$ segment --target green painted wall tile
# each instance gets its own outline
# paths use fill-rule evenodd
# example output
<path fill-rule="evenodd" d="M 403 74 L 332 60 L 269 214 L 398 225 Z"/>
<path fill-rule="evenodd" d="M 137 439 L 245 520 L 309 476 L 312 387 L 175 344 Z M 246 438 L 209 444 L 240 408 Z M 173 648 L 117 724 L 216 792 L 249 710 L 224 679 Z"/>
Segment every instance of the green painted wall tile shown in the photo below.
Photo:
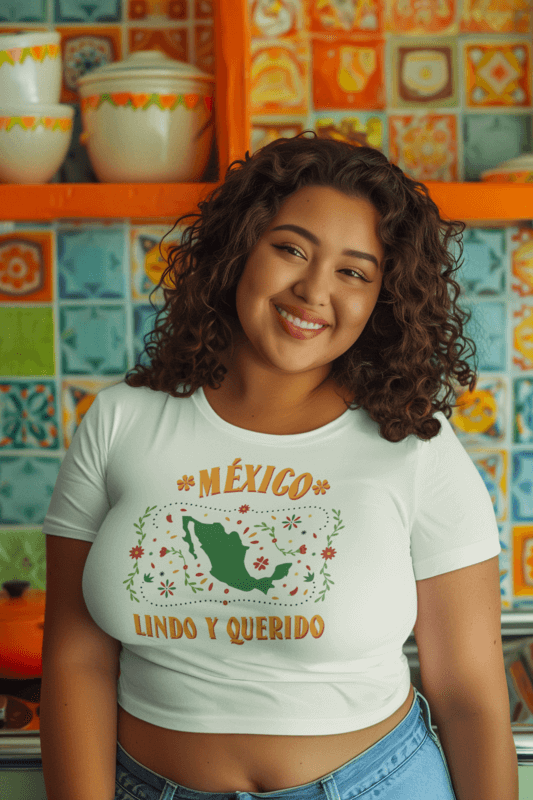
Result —
<path fill-rule="evenodd" d="M 16 307 L 0 308 L 0 375 L 13 376 L 55 376 L 54 357 L 53 309 L 40 307 L 34 308 Z"/>

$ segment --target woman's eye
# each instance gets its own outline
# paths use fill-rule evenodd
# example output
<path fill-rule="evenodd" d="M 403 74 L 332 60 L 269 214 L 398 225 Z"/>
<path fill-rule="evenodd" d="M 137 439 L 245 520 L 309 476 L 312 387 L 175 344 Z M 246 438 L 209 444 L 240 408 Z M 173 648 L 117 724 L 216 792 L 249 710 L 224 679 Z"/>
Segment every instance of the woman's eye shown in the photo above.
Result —
<path fill-rule="evenodd" d="M 365 282 L 369 282 L 368 281 L 362 274 L 357 272 L 357 271 L 349 269 L 346 269 L 341 271 L 346 272 L 347 272 L 354 276 L 359 278 L 365 281 Z"/>
<path fill-rule="evenodd" d="M 283 250 L 288 252 L 291 251 L 298 256 L 304 257 L 302 253 L 294 247 L 286 245 L 273 245 L 276 249 Z M 366 282 L 370 282 L 362 274 L 354 270 L 346 268 L 340 272 L 350 273 L 353 276 L 358 278 Z"/>
<path fill-rule="evenodd" d="M 274 245 L 275 248 L 281 250 L 289 251 L 293 251 L 296 255 L 302 255 L 300 251 L 296 250 L 294 247 L 290 246 L 278 246 Z"/>

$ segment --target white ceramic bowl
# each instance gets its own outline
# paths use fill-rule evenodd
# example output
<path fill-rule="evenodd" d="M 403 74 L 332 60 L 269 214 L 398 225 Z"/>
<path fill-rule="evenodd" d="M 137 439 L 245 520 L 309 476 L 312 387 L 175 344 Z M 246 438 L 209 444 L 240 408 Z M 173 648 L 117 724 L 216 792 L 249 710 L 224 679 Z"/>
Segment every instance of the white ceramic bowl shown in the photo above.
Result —
<path fill-rule="evenodd" d="M 61 90 L 62 64 L 60 45 L 60 35 L 57 31 L 39 32 L 25 32 L 0 35 L 0 107 L 6 107 L 13 104 L 38 103 L 53 104 L 59 103 Z"/>
<path fill-rule="evenodd" d="M 84 131 L 80 140 L 86 145 L 91 163 L 99 180 L 103 182 L 187 182 L 200 180 L 209 159 L 214 130 L 213 105 L 214 77 L 189 64 L 172 59 L 158 51 L 142 51 L 134 53 L 122 62 L 114 62 L 91 71 L 78 80 Z"/>
<path fill-rule="evenodd" d="M 481 178 L 482 182 L 501 183 L 517 182 L 520 183 L 529 183 L 533 182 L 533 153 L 524 153 L 524 154 L 504 162 L 493 169 L 487 170 L 481 173 Z"/>
<path fill-rule="evenodd" d="M 72 138 L 74 107 L 63 104 L 27 104 L 0 108 L 0 182 L 25 184 L 34 183 L 47 183 L 63 163 Z"/>

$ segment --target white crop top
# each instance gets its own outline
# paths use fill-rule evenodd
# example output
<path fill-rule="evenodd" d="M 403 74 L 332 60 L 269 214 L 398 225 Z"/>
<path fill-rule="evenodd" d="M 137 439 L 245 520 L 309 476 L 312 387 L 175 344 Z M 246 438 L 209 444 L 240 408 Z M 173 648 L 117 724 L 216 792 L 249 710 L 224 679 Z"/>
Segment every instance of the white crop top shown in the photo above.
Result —
<path fill-rule="evenodd" d="M 497 523 L 488 489 L 443 413 L 437 414 L 442 430 L 428 442 L 411 436 L 395 444 L 380 437 L 378 426 L 363 409 L 349 410 L 320 429 L 293 435 L 269 435 L 236 427 L 215 414 L 201 388 L 187 399 L 123 383 L 101 390 L 83 419 L 64 458 L 43 527 L 43 533 L 92 541 L 81 584 L 87 608 L 98 626 L 122 643 L 117 702 L 133 716 L 165 728 L 193 732 L 304 735 L 338 734 L 371 726 L 390 716 L 406 700 L 410 686 L 409 664 L 402 650 L 417 617 L 416 581 L 490 559 L 501 552 Z"/>

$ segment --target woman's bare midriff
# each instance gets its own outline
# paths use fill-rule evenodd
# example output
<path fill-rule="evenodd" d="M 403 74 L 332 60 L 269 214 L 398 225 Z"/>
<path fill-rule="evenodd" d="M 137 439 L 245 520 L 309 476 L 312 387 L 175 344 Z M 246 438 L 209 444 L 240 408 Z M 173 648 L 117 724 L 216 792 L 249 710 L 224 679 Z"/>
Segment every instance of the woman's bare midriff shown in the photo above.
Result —
<path fill-rule="evenodd" d="M 266 793 L 310 783 L 332 772 L 373 745 L 393 730 L 407 715 L 414 699 L 414 690 L 411 684 L 408 697 L 399 709 L 386 719 L 368 728 L 339 734 L 311 736 L 244 734 L 219 734 L 178 731 L 162 728 L 134 717 L 118 705 L 118 741 L 133 758 L 153 771 L 178 784 L 204 792 L 232 793 L 236 791 Z"/>

